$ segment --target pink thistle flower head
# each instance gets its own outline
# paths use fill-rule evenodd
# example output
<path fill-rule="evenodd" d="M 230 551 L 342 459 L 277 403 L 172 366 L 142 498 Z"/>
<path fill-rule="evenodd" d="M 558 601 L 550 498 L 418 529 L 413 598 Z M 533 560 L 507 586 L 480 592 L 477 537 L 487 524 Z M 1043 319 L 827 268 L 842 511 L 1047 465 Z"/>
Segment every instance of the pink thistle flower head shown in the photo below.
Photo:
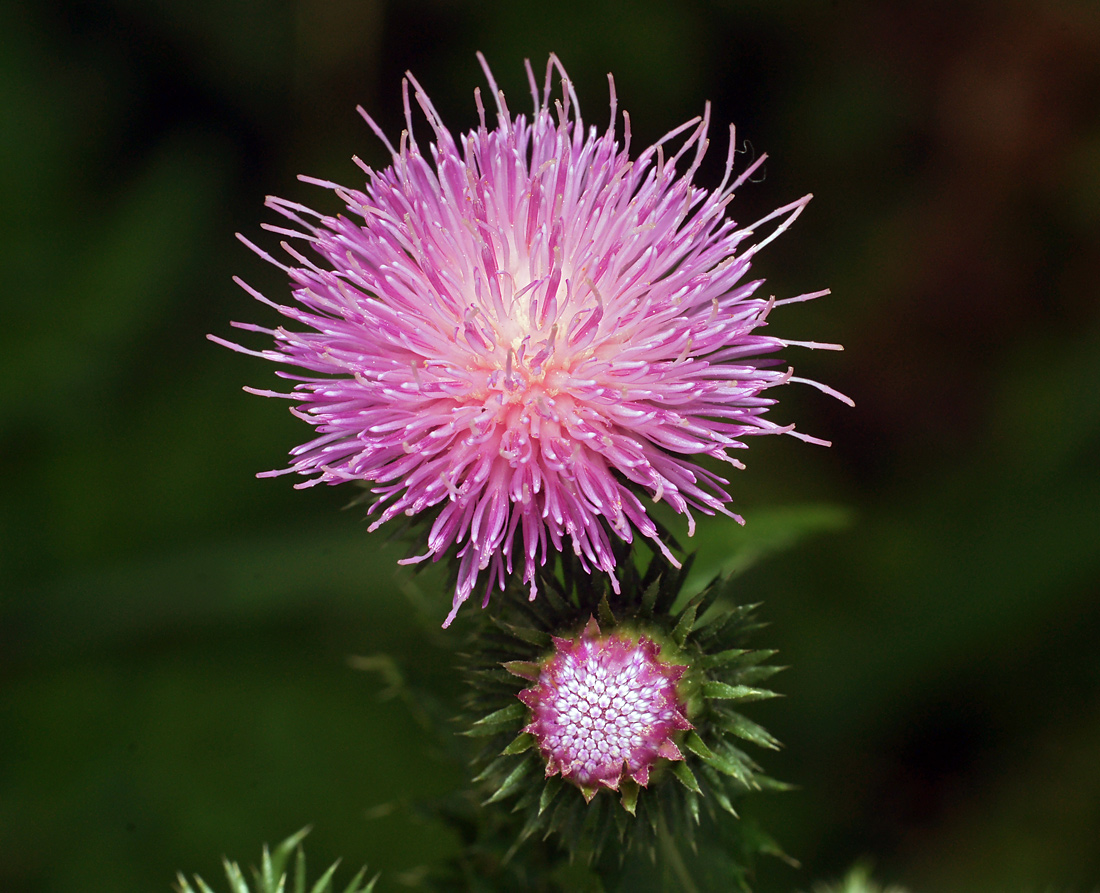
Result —
<path fill-rule="evenodd" d="M 733 192 L 764 161 L 762 157 L 735 178 L 732 128 L 723 181 L 712 192 L 692 185 L 708 142 L 709 109 L 632 158 L 628 116 L 620 137 L 613 80 L 610 124 L 604 132 L 583 125 L 576 95 L 559 61 L 551 56 L 541 90 L 528 63 L 532 115 L 512 115 L 480 55 L 496 105 L 495 124 L 475 91 L 480 125 L 455 139 L 412 74 L 403 85 L 407 127 L 396 148 L 361 110 L 393 159 L 382 171 L 360 164 L 367 179 L 362 190 L 301 178 L 333 190 L 347 208 L 335 218 L 275 197 L 267 203 L 294 227 L 265 227 L 309 245 L 310 256 L 284 242 L 291 264 L 283 264 L 245 240 L 259 255 L 281 267 L 291 280 L 295 303 L 279 306 L 241 282 L 245 290 L 295 323 L 295 328 L 234 325 L 273 337 L 275 348 L 256 352 L 212 336 L 226 346 L 292 367 L 292 392 L 251 391 L 295 400 L 294 414 L 316 427 L 316 438 L 293 450 L 290 467 L 264 475 L 295 473 L 308 478 L 297 486 L 359 481 L 374 487 L 374 528 L 400 515 L 432 517 L 424 553 L 408 562 L 458 554 L 457 584 L 447 626 L 483 577 L 486 598 L 519 566 L 534 599 L 536 571 L 552 550 L 572 549 L 587 571 L 602 570 L 618 591 L 611 538 L 647 537 L 674 563 L 640 497 L 666 502 L 694 528 L 693 510 L 731 515 L 725 479 L 697 463 L 703 455 L 741 467 L 729 452 L 743 447 L 745 435 L 782 432 L 816 440 L 765 418 L 768 389 L 797 379 L 778 360 L 761 358 L 791 344 L 835 348 L 760 334 L 774 305 L 817 297 L 821 292 L 778 301 L 754 297 L 761 280 L 745 281 L 752 259 L 802 212 L 808 195 L 745 228 L 725 216 Z M 426 148 L 414 136 L 409 84 L 434 137 Z M 555 74 L 560 78 L 561 96 L 552 97 Z"/>
<path fill-rule="evenodd" d="M 556 774 L 578 786 L 589 801 L 601 787 L 617 791 L 625 773 L 641 786 L 647 786 L 651 769 L 658 760 L 683 760 L 682 754 L 672 739 L 676 732 L 693 728 L 684 715 L 684 706 L 677 693 L 677 683 L 688 667 L 661 662 L 659 645 L 645 636 L 633 637 L 619 633 L 603 636 L 594 618 L 579 636 L 572 639 L 554 637 L 555 652 L 542 666 L 536 687 L 523 690 L 517 697 L 532 711 L 533 721 L 523 730 L 533 735 L 546 764 L 546 777 Z"/>

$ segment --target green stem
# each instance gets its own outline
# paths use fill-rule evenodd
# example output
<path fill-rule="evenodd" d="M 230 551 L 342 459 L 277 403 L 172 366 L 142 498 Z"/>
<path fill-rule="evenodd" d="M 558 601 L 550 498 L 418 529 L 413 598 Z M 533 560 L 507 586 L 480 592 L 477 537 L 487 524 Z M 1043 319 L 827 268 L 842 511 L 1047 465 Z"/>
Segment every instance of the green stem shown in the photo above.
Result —
<path fill-rule="evenodd" d="M 661 850 L 668 866 L 679 881 L 680 889 L 686 893 L 699 893 L 698 888 L 694 883 L 672 835 L 668 832 L 663 809 L 658 815 L 658 838 Z"/>

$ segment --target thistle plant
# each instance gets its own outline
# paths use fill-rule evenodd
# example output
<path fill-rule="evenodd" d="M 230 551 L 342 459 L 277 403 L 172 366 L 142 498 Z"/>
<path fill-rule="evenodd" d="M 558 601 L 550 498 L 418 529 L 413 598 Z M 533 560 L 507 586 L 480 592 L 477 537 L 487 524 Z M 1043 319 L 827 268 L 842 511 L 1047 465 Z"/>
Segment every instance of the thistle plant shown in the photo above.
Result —
<path fill-rule="evenodd" d="M 477 761 L 484 767 L 476 778 L 486 792 L 486 803 L 509 801 L 523 823 L 517 823 L 517 841 L 548 834 L 560 839 L 571 853 L 596 861 L 611 843 L 620 858 L 633 852 L 656 859 L 662 847 L 692 845 L 696 828 L 738 815 L 734 803 L 752 790 L 783 790 L 787 786 L 767 776 L 744 746 L 778 749 L 776 739 L 742 712 L 743 705 L 777 696 L 761 685 L 782 668 L 768 663 L 774 651 L 748 648 L 748 640 L 759 627 L 754 606 L 736 603 L 731 580 L 718 578 L 692 599 L 679 598 L 691 561 L 677 569 L 657 551 L 643 571 L 623 545 L 618 556 L 624 581 L 621 593 L 583 571 L 578 561 L 562 555 L 558 572 L 543 572 L 543 595 L 532 603 L 518 590 L 507 591 L 498 610 L 474 633 L 470 646 L 468 736 L 484 741 Z M 566 672 L 587 663 L 620 668 L 602 690 Z M 609 749 L 625 739 L 617 757 L 593 760 L 575 755 L 595 740 Z M 774 841 L 752 828 L 753 850 L 779 855 L 781 851 Z M 595 709 L 546 710 L 547 703 L 573 700 L 595 702 Z M 614 732 L 596 740 L 592 716 L 611 716 Z M 606 696 L 609 687 L 621 696 L 613 702 Z M 600 672 L 588 673 L 599 684 Z"/>
<path fill-rule="evenodd" d="M 735 193 L 765 161 L 763 155 L 738 173 L 731 127 L 722 182 L 711 191 L 693 184 L 709 144 L 710 107 L 636 154 L 610 78 L 610 120 L 605 130 L 586 125 L 564 66 L 551 55 L 541 84 L 527 64 L 532 111 L 514 115 L 480 55 L 491 96 L 489 109 L 475 90 L 478 126 L 456 138 L 412 74 L 402 85 L 406 127 L 396 145 L 360 110 L 391 158 L 381 171 L 358 162 L 367 181 L 360 189 L 302 177 L 335 193 L 345 212 L 335 216 L 275 197 L 267 205 L 292 224 L 264 227 L 284 236 L 285 263 L 246 239 L 245 243 L 288 275 L 294 301 L 278 304 L 242 282 L 246 291 L 290 321 L 291 326 L 233 325 L 274 341 L 262 350 L 210 336 L 220 344 L 279 364 L 290 391 L 245 390 L 292 401 L 291 412 L 314 428 L 314 438 L 292 450 L 288 467 L 260 475 L 298 474 L 300 487 L 354 483 L 366 489 L 373 529 L 404 516 L 412 533 L 409 564 L 446 559 L 453 587 L 445 628 L 477 590 L 483 605 L 464 658 L 469 688 L 458 730 L 477 745 L 470 789 L 482 802 L 453 812 L 468 844 L 448 871 L 422 874 L 459 890 L 506 869 L 513 889 L 542 886 L 535 865 L 551 866 L 563 855 L 607 880 L 634 855 L 665 864 L 688 890 L 699 833 L 723 839 L 725 885 L 747 890 L 749 866 L 758 853 L 782 854 L 772 839 L 737 817 L 736 803 L 749 792 L 786 787 L 765 774 L 746 747 L 776 749 L 779 743 L 742 709 L 776 694 L 762 685 L 779 669 L 748 641 L 760 625 L 729 579 L 720 576 L 691 598 L 683 589 L 692 562 L 652 512 L 662 502 L 694 532 L 696 513 L 734 517 L 729 481 L 717 469 L 744 467 L 735 455 L 753 435 L 781 433 L 828 445 L 769 416 L 777 386 L 803 381 L 850 404 L 830 387 L 798 377 L 776 354 L 792 346 L 839 349 L 839 345 L 791 340 L 764 332 L 777 308 L 828 294 L 821 291 L 780 299 L 757 295 L 764 280 L 748 276 L 757 255 L 803 213 L 809 194 L 744 227 L 727 215 Z M 413 106 L 426 118 L 431 144 L 417 141 Z M 470 868 L 474 851 L 493 855 L 487 867 Z"/>

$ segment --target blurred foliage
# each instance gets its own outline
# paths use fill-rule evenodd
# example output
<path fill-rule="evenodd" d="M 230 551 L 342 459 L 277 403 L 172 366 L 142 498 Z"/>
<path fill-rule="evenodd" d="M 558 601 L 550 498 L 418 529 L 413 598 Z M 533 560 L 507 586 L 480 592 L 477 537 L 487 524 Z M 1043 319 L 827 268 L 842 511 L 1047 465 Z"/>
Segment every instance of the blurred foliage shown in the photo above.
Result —
<path fill-rule="evenodd" d="M 859 863 L 849 871 L 843 879 L 833 884 L 820 883 L 814 885 L 812 893 L 907 893 L 904 889 L 897 886 L 881 887 L 872 881 L 870 868 L 865 865 Z"/>
<path fill-rule="evenodd" d="M 777 296 L 831 286 L 834 297 L 778 310 L 771 320 L 784 335 L 845 343 L 846 354 L 791 353 L 801 375 L 826 381 L 854 397 L 856 410 L 789 388 L 774 417 L 835 441 L 831 451 L 761 437 L 733 486 L 746 526 L 700 522 L 700 565 L 740 572 L 741 600 L 762 601 L 784 664 L 783 700 L 760 705 L 761 719 L 787 746 L 768 767 L 802 791 L 753 804 L 750 817 L 776 832 L 804 866 L 761 865 L 760 893 L 809 887 L 871 853 L 881 876 L 936 893 L 1093 888 L 1100 879 L 1100 401 L 1100 127 L 1100 8 L 1085 0 L 862 2 L 858 0 L 661 0 L 531 3 L 524 0 L 41 0 L 0 6 L 0 184 L 5 281 L 0 442 L 5 477 L 0 522 L 0 890 L 32 893 L 167 889 L 177 867 L 214 877 L 218 853 L 250 851 L 313 820 L 312 852 L 326 865 L 339 856 L 381 870 L 380 891 L 459 845 L 452 833 L 422 818 L 417 803 L 451 792 L 464 775 L 450 754 L 426 742 L 413 710 L 381 696 L 378 677 L 349 669 L 347 655 L 384 652 L 424 690 L 456 693 L 451 640 L 436 628 L 449 600 L 438 574 L 395 570 L 400 551 L 367 534 L 348 493 L 252 479 L 307 435 L 282 405 L 241 394 L 240 385 L 270 386 L 272 373 L 203 339 L 264 312 L 228 281 L 235 272 L 273 296 L 286 285 L 231 237 L 258 234 L 267 192 L 322 205 L 329 197 L 293 180 L 296 173 L 353 181 L 352 153 L 380 164 L 382 149 L 352 111 L 360 102 L 394 135 L 401 129 L 400 73 L 412 68 L 452 127 L 471 127 L 479 48 L 522 108 L 522 58 L 561 54 L 592 123 L 606 120 L 606 72 L 611 70 L 640 146 L 712 103 L 716 130 L 703 181 L 719 179 L 725 121 L 737 122 L 739 149 L 771 153 L 764 181 L 747 185 L 730 209 L 746 221 L 811 190 L 817 194 L 806 215 L 756 263 Z M 832 531 L 775 554 L 799 528 L 783 511 L 822 504 Z"/>

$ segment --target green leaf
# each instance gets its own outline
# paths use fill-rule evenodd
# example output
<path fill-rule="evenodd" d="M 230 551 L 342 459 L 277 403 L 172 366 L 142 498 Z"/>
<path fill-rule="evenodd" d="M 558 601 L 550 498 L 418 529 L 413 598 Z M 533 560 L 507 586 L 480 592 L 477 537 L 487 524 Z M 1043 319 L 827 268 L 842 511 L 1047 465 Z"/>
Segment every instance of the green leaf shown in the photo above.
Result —
<path fill-rule="evenodd" d="M 735 779 L 747 788 L 758 788 L 751 767 L 744 764 L 740 761 L 717 753 L 713 753 L 705 759 L 706 763 L 723 774 Z"/>
<path fill-rule="evenodd" d="M 681 648 L 694 627 L 698 603 L 693 601 L 684 609 L 678 622 L 672 633 L 672 638 Z"/>
<path fill-rule="evenodd" d="M 508 756 L 522 753 L 533 747 L 537 739 L 531 734 L 526 732 L 522 732 L 502 751 L 502 755 Z"/>
<path fill-rule="evenodd" d="M 695 796 L 688 796 L 684 798 L 693 823 L 693 824 L 698 825 L 700 824 L 700 812 L 699 797 Z"/>
<path fill-rule="evenodd" d="M 769 690 L 755 688 L 744 685 L 731 685 L 716 681 L 709 681 L 703 684 L 703 693 L 705 697 L 712 699 L 722 699 L 746 701 L 756 701 L 779 697 L 778 693 Z"/>
<path fill-rule="evenodd" d="M 606 629 L 610 629 L 618 624 L 610 607 L 606 592 L 601 599 L 598 608 L 599 623 Z"/>
<path fill-rule="evenodd" d="M 765 775 L 757 773 L 754 776 L 755 783 L 760 790 L 780 792 L 788 792 L 798 790 L 800 786 L 786 782 L 783 782 Z"/>
<path fill-rule="evenodd" d="M 304 852 L 299 846 L 295 862 L 295 870 L 294 893 L 304 893 L 306 884 L 306 865 Z M 309 829 L 303 829 L 305 832 Z"/>
<path fill-rule="evenodd" d="M 754 787 L 751 766 L 745 765 L 738 759 L 723 755 L 710 749 L 699 736 L 692 733 L 694 740 L 690 735 L 685 741 L 685 745 L 709 765 L 721 773 L 735 778 L 747 787 Z"/>
<path fill-rule="evenodd" d="M 761 726 L 738 713 L 718 710 L 716 716 L 718 724 L 727 731 L 743 739 L 768 749 L 777 750 L 781 747 L 780 742 Z"/>
<path fill-rule="evenodd" d="M 701 789 L 695 776 L 691 770 L 684 761 L 674 761 L 672 764 L 672 774 L 690 791 L 697 794 L 701 793 Z"/>
<path fill-rule="evenodd" d="M 526 679 L 529 681 L 536 682 L 540 676 L 541 666 L 539 663 L 531 661 L 516 661 L 507 661 L 502 665 L 511 675 Z"/>
<path fill-rule="evenodd" d="M 756 650 L 747 651 L 744 659 L 740 661 L 740 665 L 746 667 L 752 667 L 761 663 L 772 657 L 779 652 L 774 649 L 754 649 Z M 782 668 L 775 668 L 776 671 Z"/>
<path fill-rule="evenodd" d="M 329 893 L 331 886 L 331 880 L 339 864 L 339 860 L 332 864 L 313 886 L 310 893 Z M 294 891 L 296 893 L 304 893 L 304 878 L 303 880 L 303 889 Z"/>
<path fill-rule="evenodd" d="M 620 782 L 621 801 L 623 808 L 633 817 L 636 813 L 640 786 L 630 778 L 625 778 Z"/>
<path fill-rule="evenodd" d="M 229 862 L 227 859 L 223 859 L 223 864 L 226 876 L 229 882 L 232 893 L 250 893 L 249 889 L 242 872 L 237 864 Z"/>
<path fill-rule="evenodd" d="M 363 866 L 355 875 L 349 885 L 345 888 L 344 893 L 371 893 L 380 877 L 377 873 L 365 886 L 361 886 L 362 880 L 366 873 L 366 866 Z"/>
<path fill-rule="evenodd" d="M 560 776 L 552 776 L 546 781 L 539 800 L 538 815 L 541 816 L 562 789 L 563 783 Z"/>
<path fill-rule="evenodd" d="M 471 737 L 480 737 L 492 735 L 511 725 L 525 716 L 528 708 L 521 702 L 517 701 L 507 707 L 495 711 L 475 722 L 472 727 L 461 734 Z"/>
<path fill-rule="evenodd" d="M 257 883 L 260 888 L 264 890 L 271 890 L 277 886 L 282 887 L 283 871 L 276 872 L 270 853 L 269 849 L 265 843 L 262 852 L 262 857 L 260 875 L 257 879 Z"/>
<path fill-rule="evenodd" d="M 705 668 L 711 668 L 728 664 L 748 653 L 749 649 L 734 648 L 712 654 L 704 654 L 698 661 L 699 665 Z"/>
<path fill-rule="evenodd" d="M 532 769 L 534 764 L 534 760 L 528 759 L 521 763 L 511 772 L 493 795 L 484 802 L 485 805 L 504 799 L 517 789 Z"/>
<path fill-rule="evenodd" d="M 195 893 L 195 890 L 181 873 L 177 873 L 177 888 L 180 893 Z M 195 880 L 198 886 L 199 893 L 214 893 L 208 885 L 203 881 L 201 877 L 196 876 Z"/>
<path fill-rule="evenodd" d="M 726 791 L 722 776 L 712 766 L 704 765 L 701 770 L 708 782 L 707 794 L 713 798 L 723 810 L 735 817 L 739 817 Z"/>
<path fill-rule="evenodd" d="M 713 756 L 713 752 L 697 733 L 693 729 L 684 739 L 684 744 L 690 751 L 701 757 L 706 758 Z"/>
<path fill-rule="evenodd" d="M 658 578 L 646 588 L 643 594 L 642 601 L 643 613 L 647 615 L 651 615 L 660 589 L 660 579 Z"/>
<path fill-rule="evenodd" d="M 743 682 L 750 683 L 756 683 L 765 681 L 785 669 L 785 666 L 767 666 L 751 667 L 739 673 L 739 677 Z"/>
<path fill-rule="evenodd" d="M 548 633 L 528 627 L 520 626 L 502 621 L 494 618 L 494 623 L 499 627 L 520 640 L 541 648 L 549 648 L 552 644 L 552 638 Z"/>
<path fill-rule="evenodd" d="M 490 762 L 473 780 L 475 782 L 483 781 L 498 773 L 506 766 L 511 764 L 511 758 L 506 756 L 499 756 Z"/>
<path fill-rule="evenodd" d="M 703 609 L 694 627 L 697 632 L 713 627 L 718 631 L 738 613 L 736 606 L 724 605 L 712 605 L 717 596 L 714 588 L 708 587 L 700 596 L 700 605 Z"/>

